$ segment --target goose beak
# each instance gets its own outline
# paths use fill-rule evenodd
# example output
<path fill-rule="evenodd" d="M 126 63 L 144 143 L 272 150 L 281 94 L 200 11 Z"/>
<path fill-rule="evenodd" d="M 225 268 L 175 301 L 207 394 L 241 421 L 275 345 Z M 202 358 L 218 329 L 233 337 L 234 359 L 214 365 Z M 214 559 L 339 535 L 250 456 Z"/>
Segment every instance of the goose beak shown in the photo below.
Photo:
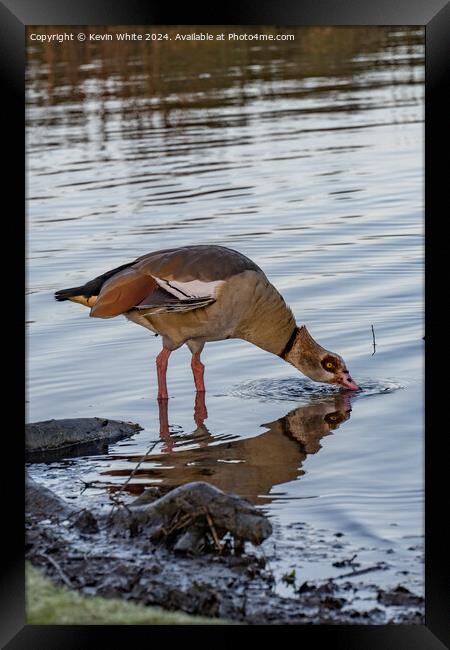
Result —
<path fill-rule="evenodd" d="M 338 374 L 336 378 L 336 383 L 342 386 L 347 389 L 352 390 L 359 390 L 359 386 L 353 381 L 348 371 L 345 371 Z"/>

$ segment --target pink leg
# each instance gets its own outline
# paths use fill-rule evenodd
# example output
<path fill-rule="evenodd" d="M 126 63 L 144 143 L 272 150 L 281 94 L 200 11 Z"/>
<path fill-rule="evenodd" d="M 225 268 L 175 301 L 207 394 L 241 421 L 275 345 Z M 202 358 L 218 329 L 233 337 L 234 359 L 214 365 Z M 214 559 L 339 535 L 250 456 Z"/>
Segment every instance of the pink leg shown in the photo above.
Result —
<path fill-rule="evenodd" d="M 158 383 L 158 400 L 164 399 L 168 399 L 167 385 L 166 380 L 166 374 L 168 362 L 168 359 L 172 351 L 164 347 L 156 358 L 157 371 Z"/>
<path fill-rule="evenodd" d="M 198 427 L 202 427 L 204 423 L 204 420 L 208 418 L 208 414 L 205 402 L 205 393 L 203 390 L 202 392 L 198 391 L 196 394 L 194 412 L 194 421 Z"/>
<path fill-rule="evenodd" d="M 163 452 L 171 453 L 173 449 L 173 442 L 170 435 L 168 419 L 168 399 L 159 399 L 158 403 L 159 407 L 160 434 L 160 438 L 166 442 L 163 448 Z"/>
<path fill-rule="evenodd" d="M 200 352 L 192 353 L 191 367 L 193 372 L 195 385 L 197 392 L 205 392 L 204 377 L 204 370 L 205 366 L 200 360 Z"/>

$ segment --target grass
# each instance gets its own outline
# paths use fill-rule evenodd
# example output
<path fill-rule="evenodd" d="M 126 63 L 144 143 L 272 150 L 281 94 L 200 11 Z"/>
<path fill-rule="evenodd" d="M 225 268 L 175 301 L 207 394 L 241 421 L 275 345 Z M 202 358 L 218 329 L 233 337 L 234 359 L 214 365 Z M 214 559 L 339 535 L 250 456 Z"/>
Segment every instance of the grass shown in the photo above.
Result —
<path fill-rule="evenodd" d="M 225 624 L 229 621 L 192 616 L 181 612 L 167 612 L 161 608 L 149 607 L 117 599 L 110 599 L 86 596 L 64 587 L 56 586 L 37 569 L 27 562 L 26 569 L 26 614 L 27 624 L 42 625 L 81 625 L 92 624 L 169 625 L 184 625 Z"/>

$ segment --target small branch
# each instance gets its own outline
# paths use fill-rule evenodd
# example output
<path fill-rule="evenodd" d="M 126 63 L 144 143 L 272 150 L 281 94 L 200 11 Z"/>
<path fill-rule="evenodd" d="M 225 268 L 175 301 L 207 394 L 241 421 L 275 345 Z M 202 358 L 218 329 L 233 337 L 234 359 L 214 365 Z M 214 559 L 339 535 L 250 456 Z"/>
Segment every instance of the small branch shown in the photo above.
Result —
<path fill-rule="evenodd" d="M 81 483 L 83 483 L 83 487 L 80 493 L 80 497 L 86 490 L 86 489 L 94 487 L 105 487 L 103 486 L 105 485 L 98 481 L 91 481 L 87 482 L 82 479 L 80 479 Z"/>
<path fill-rule="evenodd" d="M 222 546 L 219 539 L 214 523 L 210 514 L 206 508 L 205 509 L 206 518 L 210 528 L 214 542 L 218 551 L 222 553 Z"/>
<path fill-rule="evenodd" d="M 195 521 L 196 514 L 187 513 L 181 514 L 181 511 L 178 511 L 174 517 L 170 525 L 167 529 L 163 527 L 163 531 L 166 536 L 170 535 L 170 534 L 176 530 L 184 528 L 193 523 L 194 519 Z"/>
<path fill-rule="evenodd" d="M 375 354 L 376 350 L 376 345 L 375 334 L 373 324 L 371 326 L 372 331 L 373 343 L 373 352 L 371 356 L 373 356 Z"/>
<path fill-rule="evenodd" d="M 146 453 L 140 458 L 138 462 L 130 473 L 128 477 L 124 483 L 120 485 L 119 490 L 113 494 L 109 493 L 109 498 L 113 505 L 112 504 L 111 515 L 114 511 L 114 507 L 118 508 L 126 505 L 120 497 L 122 493 L 125 489 L 128 484 L 134 476 L 142 463 L 146 460 L 149 455 L 159 441 L 154 441 L 150 446 Z"/>
<path fill-rule="evenodd" d="M 107 555 L 93 555 L 89 553 L 85 555 L 67 555 L 67 559 L 73 561 L 77 561 L 98 560 L 118 560 L 123 562 L 126 561 L 130 561 L 130 557 L 125 556 Z"/>
<path fill-rule="evenodd" d="M 388 567 L 384 564 L 380 563 L 370 567 L 343 574 L 336 576 L 331 579 L 334 580 L 346 577 L 351 577 L 364 574 L 375 571 L 380 570 L 384 570 Z"/>
<path fill-rule="evenodd" d="M 39 553 L 39 555 L 43 557 L 51 563 L 58 572 L 60 576 L 63 581 L 69 588 L 73 588 L 72 584 L 67 576 L 63 571 L 59 565 L 54 559 L 43 552 Z"/>

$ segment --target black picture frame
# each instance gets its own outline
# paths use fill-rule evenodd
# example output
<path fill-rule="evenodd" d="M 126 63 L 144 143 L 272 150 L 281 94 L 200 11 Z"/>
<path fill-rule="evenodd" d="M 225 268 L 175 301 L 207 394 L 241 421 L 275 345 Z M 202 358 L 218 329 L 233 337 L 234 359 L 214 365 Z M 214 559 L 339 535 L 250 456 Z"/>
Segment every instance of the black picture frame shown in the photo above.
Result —
<path fill-rule="evenodd" d="M 25 192 L 24 147 L 24 101 L 25 29 L 28 25 L 161 24 L 246 25 L 417 25 L 425 27 L 426 43 L 425 178 L 426 232 L 426 390 L 425 482 L 426 496 L 426 559 L 425 582 L 426 612 L 424 626 L 391 625 L 387 626 L 301 626 L 299 642 L 332 643 L 333 647 L 359 650 L 384 649 L 431 650 L 448 647 L 450 626 L 448 587 L 442 567 L 446 567 L 449 542 L 442 525 L 448 509 L 441 501 L 445 494 L 446 458 L 435 438 L 446 431 L 430 430 L 432 412 L 443 408 L 430 387 L 430 360 L 438 351 L 440 313 L 433 319 L 431 297 L 435 292 L 434 283 L 446 270 L 446 257 L 434 258 L 439 235 L 434 227 L 445 208 L 448 192 L 448 165 L 438 162 L 439 151 L 448 154 L 449 83 L 450 4 L 444 0 L 347 0 L 252 1 L 229 2 L 214 10 L 209 6 L 193 6 L 190 2 L 177 9 L 168 4 L 130 0 L 0 0 L 0 75 L 3 87 L 1 104 L 5 112 L 3 133 L 11 138 L 8 148 L 3 137 L 4 195 L 11 203 L 7 224 L 14 223 L 18 251 L 24 251 L 25 226 L 22 218 Z M 14 415 L 13 424 L 7 431 L 9 447 L 4 464 L 7 492 L 3 497 L 11 504 L 7 527 L 3 527 L 4 569 L 0 594 L 1 604 L 0 627 L 2 648 L 63 649 L 96 647 L 110 637 L 117 646 L 141 638 L 147 643 L 187 642 L 190 635 L 205 634 L 226 641 L 237 632 L 240 636 L 252 633 L 251 626 L 190 627 L 178 626 L 153 628 L 150 632 L 146 626 L 25 626 L 24 579 L 24 459 L 23 438 L 18 432 L 17 419 Z M 12 397 L 24 395 L 19 359 L 23 343 L 4 345 L 5 364 L 11 371 L 8 381 Z M 14 255 L 15 263 L 8 264 L 8 275 L 17 285 L 24 284 L 24 266 L 21 255 Z M 8 342 L 13 335 L 19 338 L 23 330 L 21 309 L 17 308 L 8 320 Z M 280 626 L 267 626 L 266 635 L 281 634 Z M 9 247 L 10 234 L 4 225 L 3 242 Z M 13 369 L 18 370 L 15 385 L 13 381 Z"/>

